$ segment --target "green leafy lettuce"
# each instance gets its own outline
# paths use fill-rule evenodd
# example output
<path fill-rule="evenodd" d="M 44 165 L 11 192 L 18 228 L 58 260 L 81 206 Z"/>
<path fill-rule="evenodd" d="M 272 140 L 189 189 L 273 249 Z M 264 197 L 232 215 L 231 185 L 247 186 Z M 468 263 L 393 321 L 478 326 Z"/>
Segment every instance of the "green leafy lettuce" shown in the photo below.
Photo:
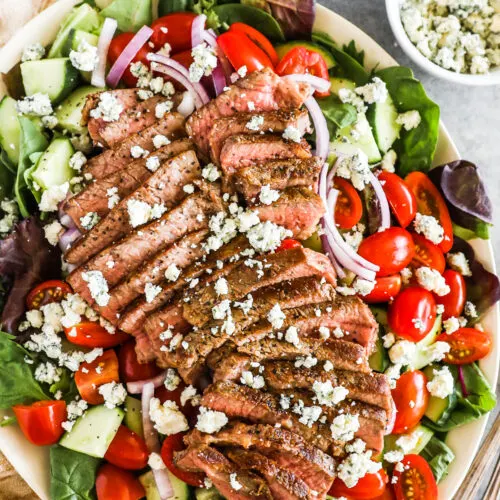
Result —
<path fill-rule="evenodd" d="M 428 463 L 432 470 L 437 482 L 439 482 L 447 476 L 448 472 L 448 468 L 452 461 L 454 460 L 455 456 L 453 452 L 442 440 L 435 436 L 432 437 L 425 447 L 420 453 L 422 456 Z"/>
<path fill-rule="evenodd" d="M 112 3 L 101 11 L 101 15 L 105 17 L 110 17 L 116 19 L 119 29 L 124 32 L 136 32 L 144 25 L 150 25 L 152 21 L 152 0 L 113 0 Z"/>
<path fill-rule="evenodd" d="M 342 103 L 336 95 L 331 94 L 327 97 L 318 99 L 318 103 L 326 119 L 330 134 L 334 138 L 336 135 L 337 131 L 355 123 L 357 119 L 357 112 L 355 107 L 349 104 Z"/>

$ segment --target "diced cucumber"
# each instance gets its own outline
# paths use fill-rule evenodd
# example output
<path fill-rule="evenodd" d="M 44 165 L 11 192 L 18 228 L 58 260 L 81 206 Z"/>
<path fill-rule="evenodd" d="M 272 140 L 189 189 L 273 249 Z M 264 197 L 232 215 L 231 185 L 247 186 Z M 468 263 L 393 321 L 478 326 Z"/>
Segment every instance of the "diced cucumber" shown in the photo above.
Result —
<path fill-rule="evenodd" d="M 441 315 L 438 315 L 432 328 L 430 332 L 421 340 L 416 344 L 416 351 L 413 357 L 412 361 L 409 366 L 409 370 L 415 370 L 420 369 L 428 365 L 433 361 L 431 356 L 429 353 L 427 348 L 436 341 L 437 336 L 440 334 L 442 322 Z"/>
<path fill-rule="evenodd" d="M 142 417 L 141 404 L 140 400 L 127 396 L 125 403 L 125 411 L 124 424 L 131 430 L 142 437 L 144 436 L 143 431 Z"/>
<path fill-rule="evenodd" d="M 146 500 L 161 500 L 152 471 L 149 471 L 139 476 L 139 480 L 143 487 L 146 493 Z M 190 497 L 190 491 L 189 486 L 167 470 L 173 490 L 173 495 L 169 500 L 188 500 Z"/>
<path fill-rule="evenodd" d="M 99 458 L 105 457 L 104 456 L 120 425 L 124 417 L 124 411 L 119 408 L 110 409 L 104 405 L 100 405 L 91 408 L 82 416 L 76 421 L 71 431 L 64 434 L 59 444 L 69 449 Z"/>
<path fill-rule="evenodd" d="M 440 398 L 431 395 L 430 397 L 428 406 L 425 412 L 425 416 L 438 425 L 440 425 L 446 422 L 457 403 L 457 394 L 453 391 L 450 395 L 445 398 Z M 434 375 L 433 371 L 435 367 L 433 365 L 429 365 L 424 369 L 424 373 L 429 381 L 433 380 Z"/>
<path fill-rule="evenodd" d="M 303 47 L 310 51 L 318 52 L 324 59 L 327 64 L 328 70 L 336 65 L 335 61 L 332 55 L 328 50 L 321 46 L 313 42 L 310 42 L 301 40 L 299 41 L 290 41 L 286 43 L 278 45 L 276 48 L 276 51 L 280 59 L 287 53 L 292 49 L 299 47 Z"/>
<path fill-rule="evenodd" d="M 370 309 L 372 313 L 377 321 L 384 329 L 387 328 L 388 324 L 387 317 L 387 311 L 386 309 L 379 306 L 370 306 Z"/>
<path fill-rule="evenodd" d="M 354 81 L 343 78 L 335 77 L 331 77 L 330 79 L 331 85 L 330 89 L 332 93 L 338 95 L 340 89 L 346 88 L 353 91 L 356 86 L 356 85 Z"/>
<path fill-rule="evenodd" d="M 218 491 L 215 487 L 213 487 L 209 489 L 202 488 L 198 488 L 195 490 L 195 494 L 196 500 L 224 500 L 224 498 Z"/>
<path fill-rule="evenodd" d="M 57 104 L 73 91 L 78 84 L 79 80 L 79 71 L 73 66 L 68 58 L 58 58 L 54 59 L 45 59 L 37 61 L 28 61 L 21 64 L 21 73 L 25 91 L 28 96 L 38 93 L 47 94 L 53 104 Z"/>
<path fill-rule="evenodd" d="M 414 448 L 410 450 L 405 450 L 405 454 L 419 454 L 425 447 L 433 436 L 434 432 L 430 429 L 422 425 L 417 425 L 409 434 L 419 433 L 418 439 Z M 400 435 L 389 435 L 385 436 L 384 441 L 384 455 L 386 452 L 398 450 L 399 448 L 396 443 L 399 438 L 405 436 L 405 433 Z"/>
<path fill-rule="evenodd" d="M 71 133 L 76 134 L 80 134 L 84 132 L 85 128 L 81 123 L 82 117 L 82 111 L 87 99 L 87 96 L 100 90 L 90 86 L 78 87 L 73 93 L 72 93 L 59 105 L 55 108 L 55 115 L 58 121 L 58 128 L 61 130 L 66 130 Z"/>
<path fill-rule="evenodd" d="M 315 232 L 306 240 L 302 242 L 304 246 L 318 252 L 323 252 L 323 247 L 320 236 L 317 232 Z"/>
<path fill-rule="evenodd" d="M 379 330 L 375 345 L 375 349 L 369 359 L 369 366 L 375 371 L 383 373 L 388 367 L 390 362 L 387 351 L 384 347 L 382 337 L 386 334 L 387 322 L 387 313 L 385 309 L 372 305 L 371 310 L 376 319 L 379 324 Z"/>
<path fill-rule="evenodd" d="M 399 136 L 402 125 L 396 122 L 398 115 L 396 108 L 393 101 L 388 94 L 386 101 L 380 103 L 376 103 L 370 106 L 367 112 L 367 118 L 373 130 L 374 137 L 379 149 L 382 153 L 386 153 L 388 151 Z"/>
<path fill-rule="evenodd" d="M 72 50 L 79 50 L 80 44 L 84 41 L 93 46 L 97 46 L 99 37 L 98 36 L 79 29 L 71 29 L 67 39 L 62 50 L 62 55 L 67 58 Z"/>
<path fill-rule="evenodd" d="M 13 98 L 6 96 L 0 101 L 0 146 L 5 152 L 12 166 L 17 168 L 19 157 L 20 125 L 17 117 L 16 102 Z"/>

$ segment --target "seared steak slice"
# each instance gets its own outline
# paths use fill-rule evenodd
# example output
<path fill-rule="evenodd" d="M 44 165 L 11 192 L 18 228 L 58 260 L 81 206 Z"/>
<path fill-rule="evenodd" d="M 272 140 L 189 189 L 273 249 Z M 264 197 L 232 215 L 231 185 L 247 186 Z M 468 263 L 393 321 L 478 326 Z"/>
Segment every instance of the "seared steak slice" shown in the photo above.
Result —
<path fill-rule="evenodd" d="M 147 158 L 141 158 L 130 163 L 120 170 L 110 174 L 104 178 L 100 178 L 89 184 L 81 191 L 65 202 L 63 209 L 65 213 L 69 215 L 82 233 L 86 231 L 81 225 L 81 218 L 89 212 L 96 212 L 102 219 L 110 210 L 110 191 L 121 199 L 130 194 L 153 174 L 146 166 Z M 195 146 L 189 139 L 181 139 L 156 150 L 152 156 L 157 156 L 161 163 Z"/>
<path fill-rule="evenodd" d="M 232 135 L 241 134 L 259 134 L 263 131 L 279 134 L 283 133 L 287 127 L 292 127 L 297 128 L 300 132 L 301 136 L 310 131 L 310 122 L 308 112 L 304 109 L 300 110 L 272 111 L 261 113 L 239 113 L 233 116 L 220 118 L 215 121 L 209 135 L 210 155 L 214 163 L 219 164 L 219 158 L 221 150 L 225 140 Z M 258 130 L 254 130 L 247 126 L 251 119 L 256 116 L 262 117 L 264 121 L 258 128 Z"/>
<path fill-rule="evenodd" d="M 139 268 L 142 263 L 150 258 L 159 251 L 167 247 L 186 234 L 206 227 L 209 216 L 221 210 L 221 203 L 220 194 L 215 191 L 206 192 L 201 191 L 188 196 L 180 205 L 146 226 L 134 231 L 117 243 L 107 248 L 91 259 L 84 265 L 74 271 L 68 276 L 67 280 L 76 292 L 80 294 L 88 303 L 95 304 L 83 275 L 89 271 L 99 271 L 107 282 L 109 288 L 113 287 L 129 274 Z M 201 221 L 196 217 L 201 213 L 206 217 Z"/>
<path fill-rule="evenodd" d="M 256 112 L 275 111 L 279 109 L 284 110 L 292 110 L 300 108 L 306 99 L 311 96 L 311 89 L 308 84 L 298 83 L 278 76 L 271 69 L 265 68 L 264 69 L 250 73 L 246 77 L 239 80 L 226 91 L 222 93 L 202 108 L 198 110 L 188 119 L 186 127 L 189 135 L 196 143 L 202 154 L 208 157 L 210 131 L 216 119 L 233 115 L 237 113 L 249 111 L 249 103 L 253 103 L 252 110 Z"/>
<path fill-rule="evenodd" d="M 272 500 L 273 497 L 269 488 L 264 479 L 253 473 L 242 469 L 230 461 L 216 449 L 206 446 L 200 446 L 198 447 L 191 447 L 174 455 L 174 462 L 177 467 L 190 471 L 200 471 L 204 472 L 223 496 L 232 500 Z M 230 475 L 236 475 L 237 480 L 241 487 L 240 489 L 236 490 L 231 487 Z"/>
<path fill-rule="evenodd" d="M 143 333 L 135 337 L 136 343 L 135 348 L 136 353 L 139 363 L 147 363 L 156 360 L 156 353 L 147 335 Z"/>
<path fill-rule="evenodd" d="M 315 156 L 307 159 L 298 159 L 294 158 L 283 160 L 270 161 L 263 163 L 257 163 L 241 168 L 235 173 L 233 178 L 237 191 L 241 193 L 245 198 L 247 202 L 252 202 L 256 200 L 261 191 L 263 186 L 268 186 L 272 189 L 277 190 L 283 190 L 289 187 L 311 186 L 315 188 L 319 178 L 319 174 L 322 167 L 322 162 L 319 157 Z"/>
<path fill-rule="evenodd" d="M 278 283 L 282 281 L 311 276 L 324 277 L 330 284 L 335 284 L 335 272 L 328 257 L 312 250 L 300 247 L 254 258 L 255 263 L 250 267 L 243 263 L 227 275 L 229 291 L 223 298 L 231 301 L 240 299 L 260 288 Z M 185 291 L 184 316 L 192 325 L 201 326 L 212 318 L 212 309 L 221 299 L 212 285 Z M 257 265 L 259 261 L 263 266 Z"/>
<path fill-rule="evenodd" d="M 261 204 L 254 206 L 258 211 L 260 221 L 270 221 L 276 224 L 284 227 L 292 232 L 294 237 L 301 240 L 307 239 L 316 231 L 319 221 L 326 211 L 322 200 L 320 196 L 309 188 L 303 187 L 291 187 L 280 193 L 280 198 L 269 205 Z"/>
<path fill-rule="evenodd" d="M 154 137 L 158 135 L 163 135 L 172 140 L 185 137 L 184 122 L 184 117 L 178 113 L 168 113 L 162 118 L 143 130 L 140 131 L 127 137 L 112 149 L 106 150 L 96 157 L 89 159 L 84 168 L 84 172 L 91 175 L 93 179 L 101 179 L 121 170 L 134 161 L 134 159 L 131 155 L 131 148 L 134 146 L 139 146 L 145 150 L 153 153 L 155 149 L 153 141 Z"/>

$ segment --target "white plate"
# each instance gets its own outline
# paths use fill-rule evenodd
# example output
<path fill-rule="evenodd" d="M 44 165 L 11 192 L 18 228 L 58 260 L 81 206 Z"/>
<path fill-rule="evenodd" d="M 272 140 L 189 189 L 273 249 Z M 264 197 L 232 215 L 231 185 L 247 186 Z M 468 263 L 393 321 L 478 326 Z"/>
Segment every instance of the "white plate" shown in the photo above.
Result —
<path fill-rule="evenodd" d="M 16 426 L 0 428 L 0 449 L 19 473 L 41 498 L 49 500 L 49 472 L 48 449 L 34 446 L 27 442 Z M 28 23 L 0 52 L 0 72 L 6 72 L 19 61 L 24 46 L 37 40 L 47 44 L 53 39 L 63 17 L 78 0 L 60 0 Z M 446 441 L 456 454 L 456 458 L 450 469 L 448 477 L 439 485 L 440 499 L 450 500 L 465 477 L 479 445 L 486 423 L 486 417 L 450 432 Z M 366 55 L 366 65 L 370 68 L 378 66 L 382 68 L 397 64 L 395 60 L 367 35 L 343 18 L 322 6 L 318 6 L 315 30 L 328 32 L 340 45 L 354 40 L 359 48 L 364 50 Z M 498 305 L 485 314 L 482 322 L 486 330 L 492 333 L 494 338 L 493 352 L 481 362 L 481 367 L 491 385 L 495 387 L 497 381 L 500 351 L 498 345 Z M 436 165 L 458 159 L 460 155 L 442 123 L 435 161 Z M 491 243 L 480 240 L 474 240 L 473 245 L 479 258 L 488 270 L 495 272 L 495 267 Z M 0 411 L 0 418 L 6 413 Z M 0 97 L 4 94 L 0 87 Z"/>

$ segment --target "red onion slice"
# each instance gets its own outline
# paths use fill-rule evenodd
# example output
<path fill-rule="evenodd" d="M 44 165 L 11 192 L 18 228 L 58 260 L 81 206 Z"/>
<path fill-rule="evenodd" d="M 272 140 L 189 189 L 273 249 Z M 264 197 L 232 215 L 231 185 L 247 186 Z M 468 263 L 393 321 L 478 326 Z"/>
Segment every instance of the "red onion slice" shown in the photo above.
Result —
<path fill-rule="evenodd" d="M 381 220 L 380 230 L 385 230 L 391 226 L 391 221 L 389 204 L 386 195 L 380 182 L 376 176 L 372 173 L 370 173 L 370 182 L 374 189 L 376 195 L 380 204 Z"/>
<path fill-rule="evenodd" d="M 328 256 L 336 272 L 338 277 L 342 279 L 346 277 L 346 273 L 340 264 L 335 257 L 335 253 L 331 244 L 330 239 L 326 233 L 320 236 L 321 241 L 323 246 L 324 253 Z M 322 219 L 321 224 L 325 231 L 325 225 Z"/>
<path fill-rule="evenodd" d="M 193 21 L 191 31 L 191 43 L 193 48 L 201 44 L 203 40 L 203 36 L 205 29 L 205 25 L 207 18 L 207 16 L 203 14 L 199 14 Z"/>
<path fill-rule="evenodd" d="M 195 108 L 195 98 L 192 92 L 188 91 L 184 91 L 183 98 L 177 109 L 180 114 L 186 118 L 194 112 Z"/>
<path fill-rule="evenodd" d="M 63 212 L 59 215 L 59 220 L 62 225 L 68 229 L 75 228 L 76 226 L 72 218 L 67 214 Z"/>
<path fill-rule="evenodd" d="M 149 379 L 130 382 L 126 383 L 127 391 L 132 394 L 142 394 L 143 390 L 146 385 L 152 383 L 155 388 L 159 388 L 165 381 L 167 372 L 166 371 L 154 377 Z"/>
<path fill-rule="evenodd" d="M 329 150 L 329 133 L 327 123 L 322 111 L 317 102 L 313 97 L 309 97 L 304 103 L 310 114 L 314 125 L 316 136 L 316 155 L 320 157 L 324 162 L 327 159 Z"/>
<path fill-rule="evenodd" d="M 96 87 L 105 87 L 106 84 L 105 79 L 105 74 L 108 50 L 115 33 L 118 25 L 116 20 L 112 18 L 106 18 L 103 24 L 99 38 L 97 48 L 98 57 L 99 57 L 98 63 L 91 76 L 91 84 Z"/>
<path fill-rule="evenodd" d="M 111 68 L 106 80 L 109 86 L 114 88 L 117 84 L 128 66 L 132 61 L 139 51 L 152 35 L 154 31 L 148 26 L 143 26 L 125 47 L 120 55 Z"/>
<path fill-rule="evenodd" d="M 297 74 L 287 75 L 283 77 L 294 81 L 307 83 L 311 85 L 314 90 L 318 90 L 320 92 L 325 92 L 329 90 L 331 85 L 330 81 L 310 74 Z"/>
<path fill-rule="evenodd" d="M 81 236 L 81 232 L 75 227 L 66 230 L 59 238 L 59 247 L 64 254 L 74 242 Z"/>
<path fill-rule="evenodd" d="M 462 366 L 458 364 L 457 374 L 458 372 L 458 379 L 463 397 L 465 398 L 469 395 L 468 392 L 466 384 Z"/>

